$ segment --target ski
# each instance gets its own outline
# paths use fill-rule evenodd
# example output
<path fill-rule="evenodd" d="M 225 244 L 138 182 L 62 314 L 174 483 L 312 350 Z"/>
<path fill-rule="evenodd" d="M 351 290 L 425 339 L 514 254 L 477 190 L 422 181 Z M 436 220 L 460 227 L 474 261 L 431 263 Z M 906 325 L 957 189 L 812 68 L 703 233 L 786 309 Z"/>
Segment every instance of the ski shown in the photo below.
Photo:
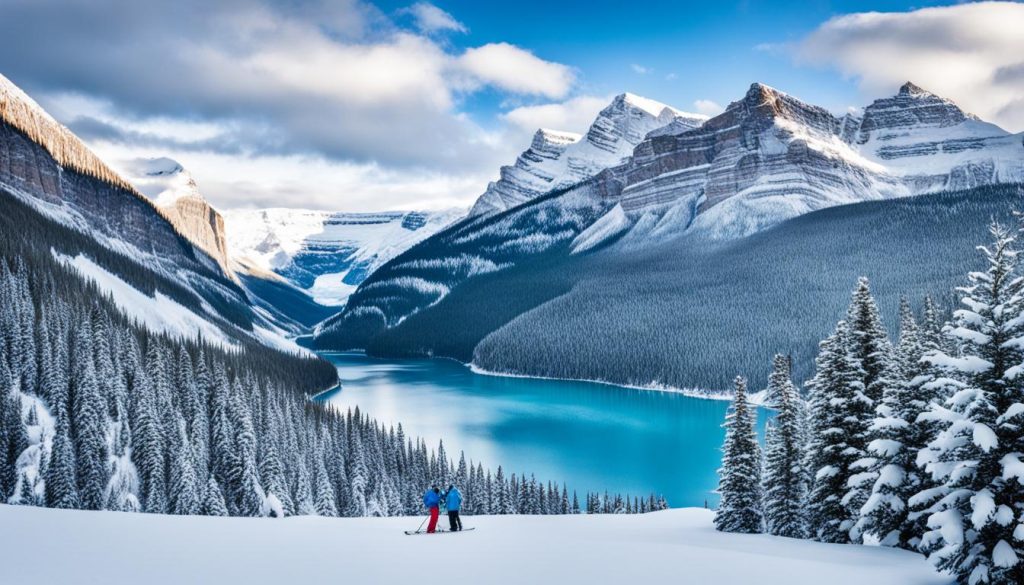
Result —
<path fill-rule="evenodd" d="M 433 533 L 429 533 L 425 530 L 415 531 L 404 531 L 404 534 L 408 535 L 431 534 L 443 534 L 447 533 L 472 531 L 476 527 L 472 527 L 466 528 L 458 531 L 442 530 L 438 530 Z"/>

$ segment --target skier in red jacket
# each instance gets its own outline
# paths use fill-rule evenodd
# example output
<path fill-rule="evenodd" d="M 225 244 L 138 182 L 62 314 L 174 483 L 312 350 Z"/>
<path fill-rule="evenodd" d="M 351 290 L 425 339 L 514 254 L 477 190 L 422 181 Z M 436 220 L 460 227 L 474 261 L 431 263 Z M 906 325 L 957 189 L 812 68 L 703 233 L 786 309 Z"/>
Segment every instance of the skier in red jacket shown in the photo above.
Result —
<path fill-rule="evenodd" d="M 424 505 L 428 508 L 430 517 L 427 529 L 427 533 L 435 533 L 439 515 L 440 491 L 437 486 L 433 486 L 424 493 L 423 500 Z"/>

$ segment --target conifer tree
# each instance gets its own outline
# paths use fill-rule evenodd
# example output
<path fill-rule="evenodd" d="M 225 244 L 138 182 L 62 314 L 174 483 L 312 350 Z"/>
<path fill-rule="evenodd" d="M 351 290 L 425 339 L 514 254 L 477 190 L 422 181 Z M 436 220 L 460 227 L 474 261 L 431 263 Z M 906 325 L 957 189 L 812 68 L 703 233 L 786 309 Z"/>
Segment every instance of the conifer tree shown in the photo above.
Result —
<path fill-rule="evenodd" d="M 764 513 L 766 530 L 770 534 L 802 539 L 805 535 L 806 520 L 803 506 L 807 488 L 806 483 L 807 475 L 803 467 L 804 461 L 803 436 L 800 401 L 795 387 L 790 380 L 788 362 L 783 356 L 776 354 L 769 387 L 776 388 L 776 406 L 778 413 L 766 434 L 763 480 Z"/>
<path fill-rule="evenodd" d="M 848 482 L 854 471 L 851 466 L 863 458 L 872 403 L 863 393 L 863 373 L 850 351 L 850 331 L 845 321 L 839 321 L 833 334 L 820 344 L 820 351 L 816 361 L 816 373 L 810 384 L 809 410 L 808 415 L 810 425 L 809 436 L 813 438 L 807 448 L 807 464 L 812 482 L 808 495 L 806 510 L 809 536 L 822 542 L 845 543 L 851 540 L 850 532 L 859 517 L 859 507 L 855 514 L 848 508 L 846 497 Z"/>
<path fill-rule="evenodd" d="M 722 466 L 719 470 L 719 482 L 718 491 L 721 499 L 714 521 L 716 528 L 724 532 L 760 533 L 763 527 L 760 478 L 761 456 L 756 433 L 756 413 L 748 402 L 745 379 L 737 377 L 735 381 L 734 398 L 725 422 L 726 434 L 723 450 Z"/>
<path fill-rule="evenodd" d="M 228 512 L 222 492 L 214 477 L 210 476 L 206 486 L 202 509 L 204 515 L 213 516 L 227 516 Z"/>
<path fill-rule="evenodd" d="M 1024 392 L 1024 379 L 1019 374 L 1024 368 L 1022 317 L 1022 281 L 1018 272 L 1014 235 L 996 223 L 990 229 L 993 241 L 989 246 L 979 248 L 986 258 L 986 271 L 969 273 L 969 285 L 961 289 L 964 307 L 955 313 L 955 325 L 948 330 L 961 349 L 958 356 L 936 351 L 925 358 L 934 365 L 946 368 L 959 387 L 942 407 L 936 407 L 928 417 L 945 425 L 921 456 L 929 473 L 943 484 L 943 494 L 933 508 L 927 524 L 931 530 L 922 537 L 921 547 L 937 567 L 953 574 L 960 583 L 1006 585 L 1024 582 L 1024 450 L 1024 409 L 1020 400 Z"/>
<path fill-rule="evenodd" d="M 107 475 L 106 430 L 106 404 L 100 392 L 93 352 L 93 336 L 90 320 L 84 320 L 79 324 L 76 336 L 71 394 L 73 399 L 71 425 L 76 453 L 77 484 L 80 503 L 85 509 L 98 510 L 103 506 L 106 485 L 109 479 Z"/>
<path fill-rule="evenodd" d="M 850 415 L 858 417 L 859 433 L 851 436 L 851 445 L 861 453 L 861 458 L 851 463 L 849 469 L 851 473 L 847 479 L 847 489 L 843 498 L 851 516 L 856 519 L 850 531 L 850 539 L 854 542 L 861 542 L 863 523 L 858 516 L 869 498 L 878 475 L 876 469 L 877 461 L 868 446 L 873 436 L 871 428 L 875 418 L 874 411 L 881 403 L 883 398 L 897 383 L 897 365 L 894 359 L 893 350 L 881 320 L 880 314 L 871 292 L 867 278 L 861 277 L 855 289 L 847 317 L 849 329 L 849 349 L 853 358 L 859 365 L 861 373 L 861 385 L 867 410 L 856 406 Z"/>
<path fill-rule="evenodd" d="M 80 503 L 77 491 L 74 451 L 69 434 L 68 424 L 62 419 L 58 419 L 56 431 L 47 467 L 46 484 L 46 506 L 51 508 L 76 509 L 80 507 Z"/>
<path fill-rule="evenodd" d="M 173 499 L 172 513 L 180 515 L 195 515 L 200 513 L 203 501 L 200 484 L 195 470 L 191 444 L 189 442 L 184 420 L 179 420 L 179 442 L 173 455 L 171 469 L 170 494 Z"/>
<path fill-rule="evenodd" d="M 140 371 L 135 375 L 137 410 L 133 432 L 133 443 L 132 456 L 140 474 L 143 511 L 150 513 L 165 513 L 167 509 L 166 464 L 163 430 L 159 416 L 156 410 L 155 399 L 145 374 Z"/>
<path fill-rule="evenodd" d="M 861 531 L 872 536 L 884 545 L 915 549 L 923 532 L 922 515 L 913 512 L 911 502 L 913 497 L 931 484 L 916 463 L 917 454 L 934 435 L 928 424 L 916 422 L 920 415 L 928 411 L 934 402 L 933 378 L 926 376 L 926 364 L 922 363 L 924 347 L 920 330 L 907 301 L 901 298 L 900 311 L 900 337 L 896 357 L 898 379 L 888 387 L 876 409 L 876 417 L 871 427 L 872 437 L 867 449 L 876 458 L 872 470 L 877 478 L 872 487 L 872 493 L 862 508 Z"/>

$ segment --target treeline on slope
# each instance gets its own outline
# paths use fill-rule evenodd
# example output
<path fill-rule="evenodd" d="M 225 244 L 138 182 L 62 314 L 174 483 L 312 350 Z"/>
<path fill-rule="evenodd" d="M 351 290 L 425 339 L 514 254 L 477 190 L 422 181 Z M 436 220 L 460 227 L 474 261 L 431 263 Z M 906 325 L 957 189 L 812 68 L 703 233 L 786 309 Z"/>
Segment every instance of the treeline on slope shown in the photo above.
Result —
<path fill-rule="evenodd" d="M 719 390 L 731 387 L 729 372 L 735 368 L 760 381 L 768 375 L 768 357 L 778 351 L 792 356 L 794 377 L 805 380 L 812 372 L 817 340 L 827 333 L 832 316 L 842 310 L 849 284 L 860 274 L 870 274 L 881 292 L 878 300 L 886 320 L 896 319 L 899 293 L 920 298 L 929 293 L 946 311 L 953 303 L 947 292 L 971 263 L 971 252 L 991 218 L 1007 219 L 1022 190 L 1018 185 L 1007 185 L 836 207 L 804 215 L 747 238 L 716 247 L 687 236 L 644 252 L 625 252 L 614 247 L 579 260 L 569 257 L 537 274 L 497 273 L 487 289 L 496 291 L 502 284 L 508 297 L 530 297 L 548 281 L 573 290 L 524 313 L 496 331 L 482 334 L 476 324 L 488 322 L 486 314 L 501 311 L 502 297 L 465 291 L 472 300 L 455 307 L 442 303 L 396 328 L 389 338 L 405 340 L 410 348 L 416 340 L 453 338 L 466 328 L 482 339 L 472 353 L 472 362 L 485 370 L 552 377 L 600 380 L 616 383 Z M 416 328 L 434 310 L 454 315 L 461 309 L 469 309 L 457 320 L 429 319 L 431 332 Z"/>
<path fill-rule="evenodd" d="M 237 351 L 155 335 L 131 322 L 92 284 L 55 260 L 51 253 L 12 239 L 0 246 L 0 501 L 49 507 L 212 515 L 395 515 L 419 513 L 422 490 L 428 485 L 453 480 L 463 486 L 468 513 L 570 513 L 579 509 L 577 496 L 548 482 L 488 470 L 461 457 L 457 467 L 440 446 L 436 451 L 358 412 L 341 413 L 310 400 L 309 396 L 336 383 L 336 369 L 323 359 L 282 353 L 250 342 Z M 665 507 L 662 499 L 586 494 L 588 511 L 637 512 Z"/>
<path fill-rule="evenodd" d="M 1014 585 L 1024 583 L 1024 379 L 1024 278 L 1014 233 L 993 223 L 991 243 L 981 249 L 984 257 L 957 292 L 963 299 L 952 319 L 942 327 L 934 304 L 927 299 L 920 320 L 903 302 L 897 341 L 891 343 L 866 278 L 859 281 L 845 317 L 820 345 L 807 399 L 803 400 L 791 381 L 787 358 L 777 355 L 767 389 L 768 401 L 779 413 L 768 426 L 763 455 L 755 430 L 756 411 L 748 402 L 743 378 L 736 379 L 735 400 L 727 415 L 719 489 L 722 498 L 714 521 L 719 531 L 758 532 L 837 543 L 873 543 L 923 552 L 936 567 L 952 574 L 964 585 Z"/>
<path fill-rule="evenodd" d="M 229 296 L 214 288 L 205 289 L 202 298 L 179 281 L 168 277 L 161 272 L 141 265 L 136 260 L 100 244 L 91 236 L 46 217 L 18 198 L 0 187 L 0 232 L 5 235 L 3 244 L 5 257 L 14 258 L 30 253 L 35 254 L 52 251 L 72 257 L 83 253 L 104 269 L 114 274 L 135 288 L 152 297 L 157 291 L 199 315 L 209 315 L 202 306 L 205 301 L 233 325 L 246 331 L 252 331 L 252 313 L 244 302 L 245 294 L 235 283 L 220 277 L 197 262 L 195 267 L 236 296 Z"/>

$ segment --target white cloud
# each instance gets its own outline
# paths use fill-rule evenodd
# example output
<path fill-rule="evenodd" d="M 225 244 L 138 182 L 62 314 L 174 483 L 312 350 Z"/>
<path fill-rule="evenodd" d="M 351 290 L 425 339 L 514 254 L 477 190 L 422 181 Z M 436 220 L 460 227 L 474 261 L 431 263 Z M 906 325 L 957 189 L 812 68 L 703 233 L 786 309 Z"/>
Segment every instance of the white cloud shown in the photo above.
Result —
<path fill-rule="evenodd" d="M 546 61 L 537 57 L 528 51 L 507 43 L 492 43 L 480 47 L 468 49 L 457 61 L 457 66 L 470 76 L 470 86 L 477 84 L 487 84 L 515 93 L 543 96 L 558 99 L 568 94 L 575 81 L 575 75 L 570 68 L 562 64 Z"/>
<path fill-rule="evenodd" d="M 633 71 L 638 74 L 645 75 L 652 72 L 654 70 L 639 64 L 634 63 L 630 66 Z"/>
<path fill-rule="evenodd" d="M 714 116 L 723 112 L 725 108 L 719 104 L 711 100 L 703 99 L 694 100 L 693 106 L 697 113 L 703 114 L 709 116 Z"/>
<path fill-rule="evenodd" d="M 98 0 L 85 4 L 54 0 L 34 0 L 6 6 L 0 22 L 0 71 L 27 90 L 104 156 L 127 158 L 167 156 L 180 161 L 195 174 L 205 195 L 222 208 L 269 204 L 351 210 L 447 204 L 454 199 L 468 205 L 502 164 L 512 161 L 522 145 L 503 138 L 520 134 L 519 126 L 480 127 L 462 108 L 471 94 L 487 87 L 516 100 L 523 96 L 562 99 L 572 91 L 576 79 L 570 67 L 542 59 L 512 44 L 497 43 L 464 50 L 425 32 L 464 29 L 452 16 L 424 3 L 409 8 L 418 29 L 409 31 L 360 0 L 304 0 L 298 3 L 269 0 L 150 0 L 142 6 L 132 0 Z"/>
<path fill-rule="evenodd" d="M 584 96 L 579 96 L 563 102 L 515 108 L 502 116 L 514 126 L 523 131 L 531 134 L 540 128 L 544 128 L 579 133 L 585 133 L 600 111 L 610 103 L 612 97 Z"/>
<path fill-rule="evenodd" d="M 867 98 L 893 93 L 899 85 L 909 80 L 931 91 L 955 101 L 967 110 L 1012 130 L 1024 131 L 1024 5 L 1004 1 L 921 9 L 902 13 L 860 13 L 841 16 L 827 21 L 794 48 L 798 62 L 834 67 L 844 75 L 857 79 Z"/>
<path fill-rule="evenodd" d="M 419 2 L 401 11 L 412 15 L 419 30 L 426 33 L 431 33 L 445 31 L 450 31 L 463 33 L 468 32 L 466 26 L 457 20 L 449 13 L 427 2 Z"/>

